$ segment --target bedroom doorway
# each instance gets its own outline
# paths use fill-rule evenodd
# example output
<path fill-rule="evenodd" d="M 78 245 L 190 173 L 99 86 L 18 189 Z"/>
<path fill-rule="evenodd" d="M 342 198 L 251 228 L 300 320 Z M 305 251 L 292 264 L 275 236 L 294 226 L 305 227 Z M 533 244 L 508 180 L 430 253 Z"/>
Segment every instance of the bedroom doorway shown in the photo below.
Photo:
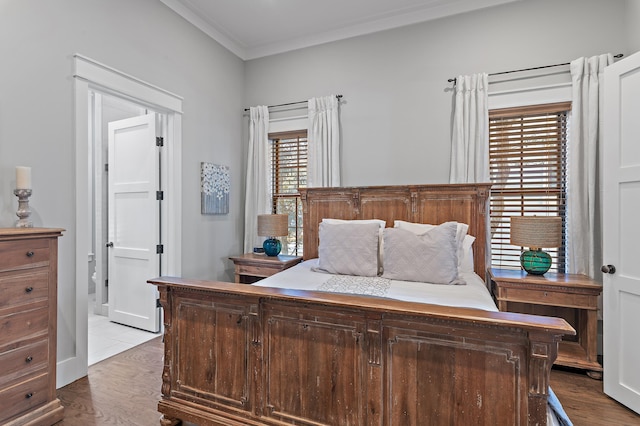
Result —
<path fill-rule="evenodd" d="M 161 268 L 162 275 L 181 276 L 181 212 L 182 184 L 181 173 L 182 152 L 181 147 L 182 97 L 79 54 L 74 54 L 75 121 L 75 185 L 76 189 L 75 206 L 75 224 L 73 244 L 75 248 L 75 292 L 73 303 L 64 308 L 72 311 L 69 316 L 75 319 L 75 323 L 59 336 L 62 341 L 58 348 L 68 348 L 67 352 L 59 355 L 57 369 L 57 387 L 64 386 L 88 374 L 88 322 L 89 289 L 94 269 L 92 263 L 95 255 L 93 241 L 94 235 L 92 225 L 94 196 L 91 191 L 93 175 L 88 163 L 93 157 L 91 141 L 94 135 L 90 132 L 90 119 L 93 115 L 91 93 L 97 92 L 129 101 L 161 114 L 163 118 L 162 126 L 166 154 L 160 161 L 163 173 L 160 179 L 164 194 L 162 213 L 163 220 L 161 232 L 163 237 L 164 250 Z"/>
<path fill-rule="evenodd" d="M 92 137 L 89 157 L 91 202 L 92 208 L 90 221 L 93 232 L 91 244 L 88 319 L 88 365 L 92 364 L 157 336 L 159 331 L 160 310 L 156 305 L 157 292 L 153 286 L 146 285 L 146 279 L 161 274 L 156 246 L 160 243 L 160 206 L 156 198 L 156 191 L 160 190 L 160 147 L 156 147 L 156 135 L 161 136 L 166 115 L 152 111 L 143 105 L 114 95 L 94 90 L 90 92 L 91 112 L 89 126 Z"/>

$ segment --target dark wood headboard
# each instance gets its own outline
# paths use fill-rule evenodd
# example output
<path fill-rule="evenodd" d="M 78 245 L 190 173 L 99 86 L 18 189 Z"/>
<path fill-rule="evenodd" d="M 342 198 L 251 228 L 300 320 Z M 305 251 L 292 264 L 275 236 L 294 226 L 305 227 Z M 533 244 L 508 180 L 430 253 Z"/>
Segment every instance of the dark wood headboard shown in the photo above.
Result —
<path fill-rule="evenodd" d="M 304 259 L 318 258 L 319 224 L 323 218 L 353 219 L 381 219 L 386 221 L 388 227 L 394 227 L 394 220 L 401 220 L 419 223 L 439 224 L 449 221 L 454 221 L 469 224 L 468 234 L 476 237 L 473 247 L 474 253 L 474 269 L 479 276 L 484 278 L 486 273 L 487 257 L 486 249 L 488 216 L 488 200 L 491 183 L 480 184 L 444 184 L 324 188 L 300 188 L 303 207 Z"/>

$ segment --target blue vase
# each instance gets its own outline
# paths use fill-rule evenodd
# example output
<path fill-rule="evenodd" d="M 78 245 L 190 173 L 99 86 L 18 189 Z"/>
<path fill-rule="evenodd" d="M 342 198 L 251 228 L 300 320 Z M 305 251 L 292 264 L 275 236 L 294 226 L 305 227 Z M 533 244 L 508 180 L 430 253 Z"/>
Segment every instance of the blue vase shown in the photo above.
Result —
<path fill-rule="evenodd" d="M 520 257 L 521 265 L 526 272 L 533 275 L 542 275 L 550 269 L 552 262 L 551 256 L 540 249 L 533 250 L 528 250 L 523 252 Z"/>
<path fill-rule="evenodd" d="M 281 251 L 281 242 L 277 239 L 273 237 L 270 237 L 263 242 L 263 247 L 264 251 L 267 256 L 277 256 Z"/>

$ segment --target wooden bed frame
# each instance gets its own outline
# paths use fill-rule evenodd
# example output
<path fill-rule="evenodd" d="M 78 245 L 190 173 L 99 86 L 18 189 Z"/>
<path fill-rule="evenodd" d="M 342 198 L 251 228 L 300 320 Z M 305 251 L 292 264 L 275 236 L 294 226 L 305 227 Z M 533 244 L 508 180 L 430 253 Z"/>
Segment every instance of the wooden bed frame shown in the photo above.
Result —
<path fill-rule="evenodd" d="M 497 425 L 545 425 L 549 376 L 562 335 L 576 333 L 563 319 L 412 303 L 370 297 L 256 287 L 247 285 L 163 277 L 148 281 L 158 286 L 164 311 L 165 343 L 162 396 L 157 409 L 163 414 L 160 425 L 174 425 L 186 420 L 201 425 L 453 425 L 474 424 Z M 475 236 L 474 263 L 477 274 L 485 276 L 486 219 L 489 184 L 461 184 L 309 189 L 301 190 L 304 212 L 304 259 L 317 257 L 318 225 L 323 217 L 350 219 L 380 218 L 392 227 L 394 219 L 437 224 L 451 219 L 470 224 L 470 234 Z"/>

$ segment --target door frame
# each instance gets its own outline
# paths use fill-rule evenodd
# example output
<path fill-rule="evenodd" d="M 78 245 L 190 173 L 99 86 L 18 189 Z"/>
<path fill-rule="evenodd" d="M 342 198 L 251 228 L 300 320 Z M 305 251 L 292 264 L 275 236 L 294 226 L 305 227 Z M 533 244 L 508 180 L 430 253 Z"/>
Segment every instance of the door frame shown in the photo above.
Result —
<path fill-rule="evenodd" d="M 57 387 L 61 387 L 87 375 L 88 369 L 88 256 L 90 252 L 92 233 L 90 225 L 91 206 L 90 189 L 89 146 L 91 138 L 89 134 L 89 124 L 91 104 L 89 94 L 92 89 L 115 95 L 149 107 L 166 115 L 165 154 L 160 162 L 163 170 L 161 181 L 162 187 L 165 192 L 162 210 L 163 223 L 161 232 L 165 249 L 162 265 L 162 275 L 181 276 L 181 201 L 182 175 L 181 171 L 182 153 L 181 147 L 182 97 L 79 54 L 74 54 L 75 120 L 75 248 L 75 285 L 76 295 L 75 318 L 75 355 L 57 362 Z"/>

